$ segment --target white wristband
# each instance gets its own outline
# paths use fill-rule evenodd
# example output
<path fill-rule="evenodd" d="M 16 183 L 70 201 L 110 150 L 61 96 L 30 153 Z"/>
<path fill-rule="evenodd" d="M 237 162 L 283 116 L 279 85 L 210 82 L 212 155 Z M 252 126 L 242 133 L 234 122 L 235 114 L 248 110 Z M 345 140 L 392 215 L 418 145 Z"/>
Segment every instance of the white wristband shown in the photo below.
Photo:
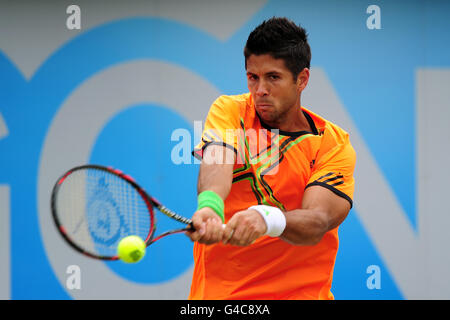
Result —
<path fill-rule="evenodd" d="M 267 228 L 265 235 L 268 235 L 272 237 L 279 237 L 283 232 L 286 226 L 286 219 L 283 213 L 279 208 L 265 205 L 258 205 L 252 206 L 247 209 L 252 209 L 258 211 L 261 215 L 265 221 Z"/>

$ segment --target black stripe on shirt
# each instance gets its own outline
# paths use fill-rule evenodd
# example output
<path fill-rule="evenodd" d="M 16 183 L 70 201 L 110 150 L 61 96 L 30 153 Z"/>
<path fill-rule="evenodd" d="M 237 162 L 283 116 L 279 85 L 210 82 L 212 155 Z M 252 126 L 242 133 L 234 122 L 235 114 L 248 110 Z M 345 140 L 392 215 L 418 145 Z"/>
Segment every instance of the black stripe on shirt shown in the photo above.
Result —
<path fill-rule="evenodd" d="M 337 195 L 347 200 L 350 204 L 350 208 L 354 207 L 353 206 L 353 200 L 347 195 L 341 191 L 337 189 L 333 186 L 316 180 L 316 181 L 313 182 L 309 184 L 305 187 L 305 189 L 312 186 L 320 186 L 325 188 L 331 191 Z M 345 182 L 341 181 L 337 183 L 334 185 L 342 184 Z"/>

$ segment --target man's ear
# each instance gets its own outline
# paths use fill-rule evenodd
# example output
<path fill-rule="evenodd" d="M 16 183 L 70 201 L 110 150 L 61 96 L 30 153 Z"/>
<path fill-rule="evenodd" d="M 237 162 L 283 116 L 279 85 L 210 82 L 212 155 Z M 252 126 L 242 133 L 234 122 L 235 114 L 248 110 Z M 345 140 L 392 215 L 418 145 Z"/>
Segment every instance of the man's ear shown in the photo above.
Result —
<path fill-rule="evenodd" d="M 300 92 L 304 90 L 306 87 L 308 83 L 310 74 L 310 70 L 307 68 L 305 68 L 298 74 L 297 79 L 297 85 Z"/>

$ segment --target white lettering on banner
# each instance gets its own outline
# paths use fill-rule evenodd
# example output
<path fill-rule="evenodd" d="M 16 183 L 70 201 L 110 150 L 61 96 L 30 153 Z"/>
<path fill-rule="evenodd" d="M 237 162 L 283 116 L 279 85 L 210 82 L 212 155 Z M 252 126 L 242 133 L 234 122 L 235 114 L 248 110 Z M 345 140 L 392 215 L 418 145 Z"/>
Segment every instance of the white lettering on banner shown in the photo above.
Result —
<path fill-rule="evenodd" d="M 10 232 L 11 228 L 10 223 L 10 214 L 11 210 L 10 205 L 10 187 L 7 185 L 0 185 L 0 254 L 1 258 L 0 269 L 0 299 L 5 300 L 11 299 L 11 263 L 10 240 Z"/>
<path fill-rule="evenodd" d="M 0 114 L 0 139 L 6 138 L 7 137 L 9 133 L 8 128 L 4 119 L 1 113 Z"/>
<path fill-rule="evenodd" d="M 351 141 L 357 153 L 357 159 L 355 171 L 355 208 L 363 225 L 393 277 L 399 288 L 407 299 L 450 299 L 450 275 L 448 271 L 450 264 L 450 249 L 448 251 L 450 216 L 444 204 L 448 194 L 447 182 L 450 178 L 450 152 L 445 147 L 450 139 L 450 127 L 447 122 L 450 117 L 450 91 L 447 87 L 450 82 L 450 70 L 419 70 L 416 75 L 417 113 L 417 146 L 418 172 L 417 176 L 418 232 L 415 232 L 389 184 L 378 166 L 348 113 L 341 103 L 323 70 L 319 68 L 314 68 L 311 72 L 310 87 L 306 90 L 302 102 L 312 106 L 314 111 L 346 129 L 350 134 Z"/>
<path fill-rule="evenodd" d="M 10 271 L 11 263 L 10 240 L 10 232 L 11 228 L 10 223 L 10 185 L 0 185 L 0 255 L 2 258 L 2 263 L 0 263 L 0 299 L 10 299 L 11 278 L 11 269 Z M 6 138 L 9 134 L 8 128 L 2 115 L 0 112 L 0 139 Z"/>
<path fill-rule="evenodd" d="M 449 124 L 450 116 L 450 92 L 449 88 L 450 78 L 450 69 L 420 69 L 416 72 L 417 126 L 417 176 L 420 183 L 416 184 L 418 219 L 417 251 L 418 259 L 424 264 L 424 273 L 415 275 L 416 280 L 410 279 L 408 280 L 420 282 L 417 278 L 421 277 L 424 284 L 421 288 L 417 288 L 417 297 L 423 297 L 433 299 L 450 299 L 450 251 L 448 247 L 450 240 L 450 211 L 448 207 L 448 182 L 450 178 L 450 152 L 448 147 L 450 140 L 450 128 Z M 412 261 L 405 261 L 405 269 Z M 416 266 L 412 266 L 413 271 Z"/>

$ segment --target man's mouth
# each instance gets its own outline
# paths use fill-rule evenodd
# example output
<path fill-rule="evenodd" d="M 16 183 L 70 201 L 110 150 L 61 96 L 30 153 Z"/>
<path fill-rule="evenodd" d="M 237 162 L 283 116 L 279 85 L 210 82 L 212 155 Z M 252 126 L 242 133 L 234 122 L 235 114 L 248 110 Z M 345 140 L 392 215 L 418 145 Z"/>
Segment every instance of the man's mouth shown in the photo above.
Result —
<path fill-rule="evenodd" d="M 256 106 L 257 109 L 262 111 L 267 110 L 273 107 L 272 106 L 270 103 L 257 103 Z"/>

